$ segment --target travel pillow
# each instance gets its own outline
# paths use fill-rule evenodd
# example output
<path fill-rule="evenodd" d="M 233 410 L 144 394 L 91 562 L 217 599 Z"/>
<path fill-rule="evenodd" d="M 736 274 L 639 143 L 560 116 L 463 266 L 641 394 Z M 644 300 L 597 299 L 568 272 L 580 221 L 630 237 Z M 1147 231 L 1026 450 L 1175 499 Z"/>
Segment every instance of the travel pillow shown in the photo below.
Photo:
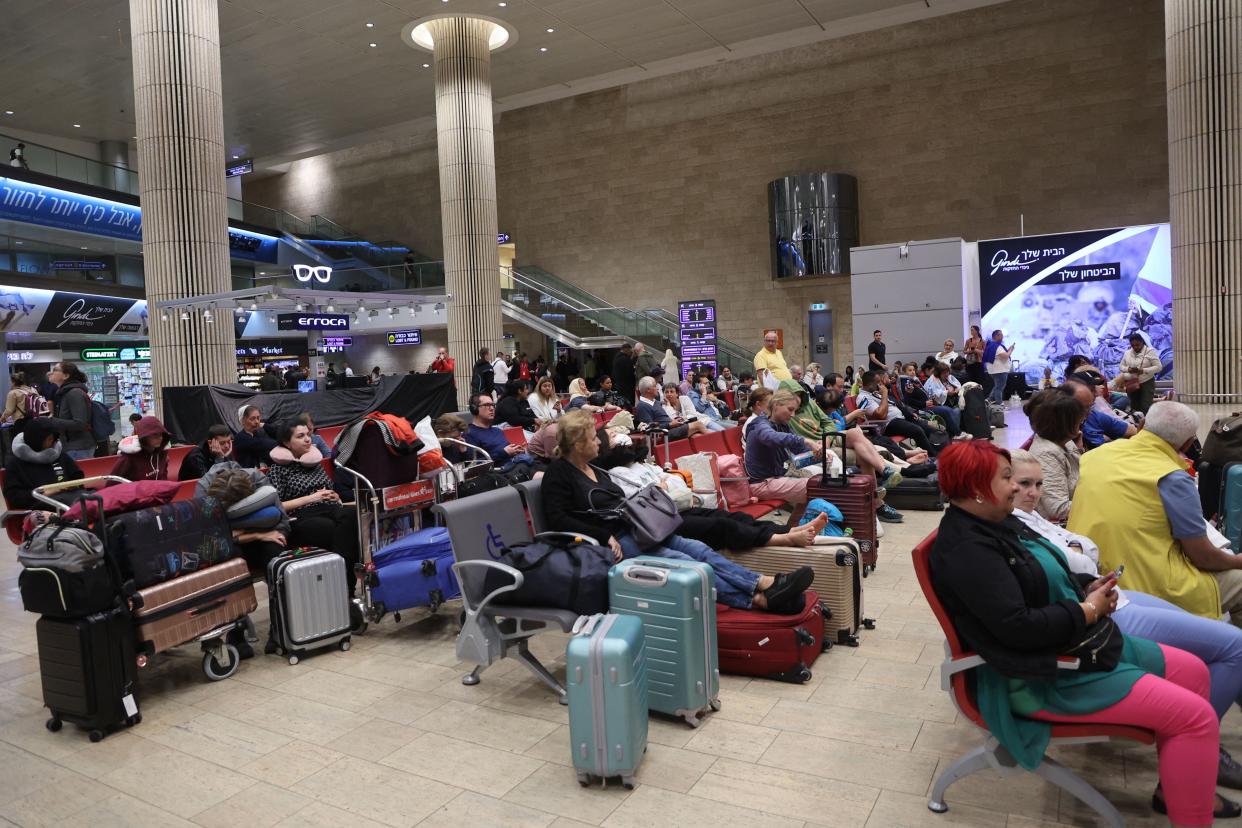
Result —
<path fill-rule="evenodd" d="M 271 528 L 279 522 L 282 515 L 279 494 L 273 485 L 265 485 L 256 489 L 254 493 L 238 501 L 228 508 L 226 512 L 230 525 L 236 528 Z"/>

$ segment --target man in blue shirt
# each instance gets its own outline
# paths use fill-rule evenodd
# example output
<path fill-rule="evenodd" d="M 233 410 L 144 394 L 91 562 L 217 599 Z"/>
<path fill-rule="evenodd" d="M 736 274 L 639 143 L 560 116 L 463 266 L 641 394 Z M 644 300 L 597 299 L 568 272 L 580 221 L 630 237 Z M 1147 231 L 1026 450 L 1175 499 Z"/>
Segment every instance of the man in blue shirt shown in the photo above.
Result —
<path fill-rule="evenodd" d="M 469 406 L 474 418 L 464 433 L 464 441 L 488 453 L 496 467 L 502 472 L 520 462 L 533 463 L 533 458 L 525 452 L 524 447 L 510 443 L 502 430 L 494 425 L 496 410 L 496 404 L 490 394 L 475 394 L 470 397 Z"/>
<path fill-rule="evenodd" d="M 1105 386 L 1106 382 L 1100 375 L 1087 372 L 1077 372 L 1068 376 L 1066 381 L 1074 388 L 1075 398 L 1089 411 L 1081 429 L 1085 449 L 1097 448 L 1104 443 L 1133 436 L 1138 431 L 1131 423 L 1099 410 L 1094 404 L 1098 393 L 1098 388 Z"/>

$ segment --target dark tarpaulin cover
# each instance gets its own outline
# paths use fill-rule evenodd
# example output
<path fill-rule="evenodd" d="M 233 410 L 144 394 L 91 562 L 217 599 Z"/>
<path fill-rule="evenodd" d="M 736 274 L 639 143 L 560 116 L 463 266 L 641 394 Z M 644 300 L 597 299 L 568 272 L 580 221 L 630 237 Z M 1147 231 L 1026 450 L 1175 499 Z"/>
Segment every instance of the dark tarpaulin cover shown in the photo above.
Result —
<path fill-rule="evenodd" d="M 446 373 L 383 376 L 378 384 L 356 388 L 302 393 L 291 391 L 260 393 L 242 385 L 226 385 L 169 387 L 163 390 L 162 412 L 164 425 L 180 443 L 199 443 L 206 439 L 208 428 L 215 423 L 225 424 L 236 431 L 239 427 L 238 412 L 243 405 L 258 405 L 265 422 L 273 423 L 292 418 L 305 411 L 310 412 L 317 427 L 346 424 L 374 411 L 402 416 L 414 423 L 427 415 L 434 416 L 456 410 L 456 396 L 451 375 Z"/>

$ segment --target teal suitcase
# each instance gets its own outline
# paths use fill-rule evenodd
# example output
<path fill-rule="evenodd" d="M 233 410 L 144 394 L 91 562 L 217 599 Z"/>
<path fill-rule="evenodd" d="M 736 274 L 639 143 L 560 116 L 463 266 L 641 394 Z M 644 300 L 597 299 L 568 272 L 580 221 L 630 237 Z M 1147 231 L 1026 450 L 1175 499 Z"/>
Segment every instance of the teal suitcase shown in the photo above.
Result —
<path fill-rule="evenodd" d="M 595 778 L 605 781 L 619 775 L 625 788 L 632 789 L 637 768 L 646 750 L 648 731 L 648 678 L 642 621 L 636 617 L 606 614 L 581 617 L 567 646 L 567 687 L 571 749 L 579 783 L 586 786 Z"/>
<path fill-rule="evenodd" d="M 719 674 L 716 632 L 716 593 L 713 571 L 709 565 L 697 562 L 644 556 L 620 562 L 608 573 L 611 612 L 641 617 L 646 638 L 649 708 L 654 711 L 683 718 L 694 728 L 700 725 L 704 714 L 719 709 Z"/>
<path fill-rule="evenodd" d="M 1219 507 L 1219 513 L 1221 517 L 1221 532 L 1230 541 L 1231 551 L 1237 554 L 1242 553 L 1242 462 L 1230 462 L 1225 465 L 1221 477 Z"/>

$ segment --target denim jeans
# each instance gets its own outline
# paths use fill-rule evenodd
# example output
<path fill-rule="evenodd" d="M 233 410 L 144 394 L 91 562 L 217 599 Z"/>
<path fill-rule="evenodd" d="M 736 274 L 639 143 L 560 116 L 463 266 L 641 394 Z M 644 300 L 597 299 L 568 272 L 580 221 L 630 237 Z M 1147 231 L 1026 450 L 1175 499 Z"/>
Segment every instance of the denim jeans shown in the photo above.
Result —
<path fill-rule="evenodd" d="M 948 436 L 954 437 L 960 434 L 960 412 L 957 408 L 941 405 L 933 405 L 928 410 L 935 414 L 939 415 L 945 422 Z"/>
<path fill-rule="evenodd" d="M 990 374 L 991 379 L 995 382 L 989 394 L 989 399 L 999 404 L 1003 404 L 1005 400 L 1004 394 L 1007 384 L 1009 376 L 1008 372 L 998 373 Z"/>
<path fill-rule="evenodd" d="M 88 459 L 94 457 L 96 450 L 93 446 L 92 448 L 87 448 L 71 450 L 66 450 L 64 453 L 75 460 L 79 460 Z"/>
<path fill-rule="evenodd" d="M 1113 614 L 1113 618 L 1123 633 L 1185 650 L 1197 656 L 1207 665 L 1211 678 L 1210 701 L 1218 717 L 1223 717 L 1234 703 L 1242 703 L 1242 630 L 1229 623 L 1193 615 L 1170 603 L 1154 596 L 1126 590 L 1124 594 L 1131 602 Z"/>
<path fill-rule="evenodd" d="M 665 540 L 661 545 L 645 550 L 640 549 L 632 534 L 627 531 L 617 536 L 625 559 L 643 555 L 683 560 L 691 560 L 709 564 L 714 570 L 718 600 L 728 606 L 745 609 L 750 608 L 760 575 L 725 558 L 704 543 L 674 534 Z"/>

